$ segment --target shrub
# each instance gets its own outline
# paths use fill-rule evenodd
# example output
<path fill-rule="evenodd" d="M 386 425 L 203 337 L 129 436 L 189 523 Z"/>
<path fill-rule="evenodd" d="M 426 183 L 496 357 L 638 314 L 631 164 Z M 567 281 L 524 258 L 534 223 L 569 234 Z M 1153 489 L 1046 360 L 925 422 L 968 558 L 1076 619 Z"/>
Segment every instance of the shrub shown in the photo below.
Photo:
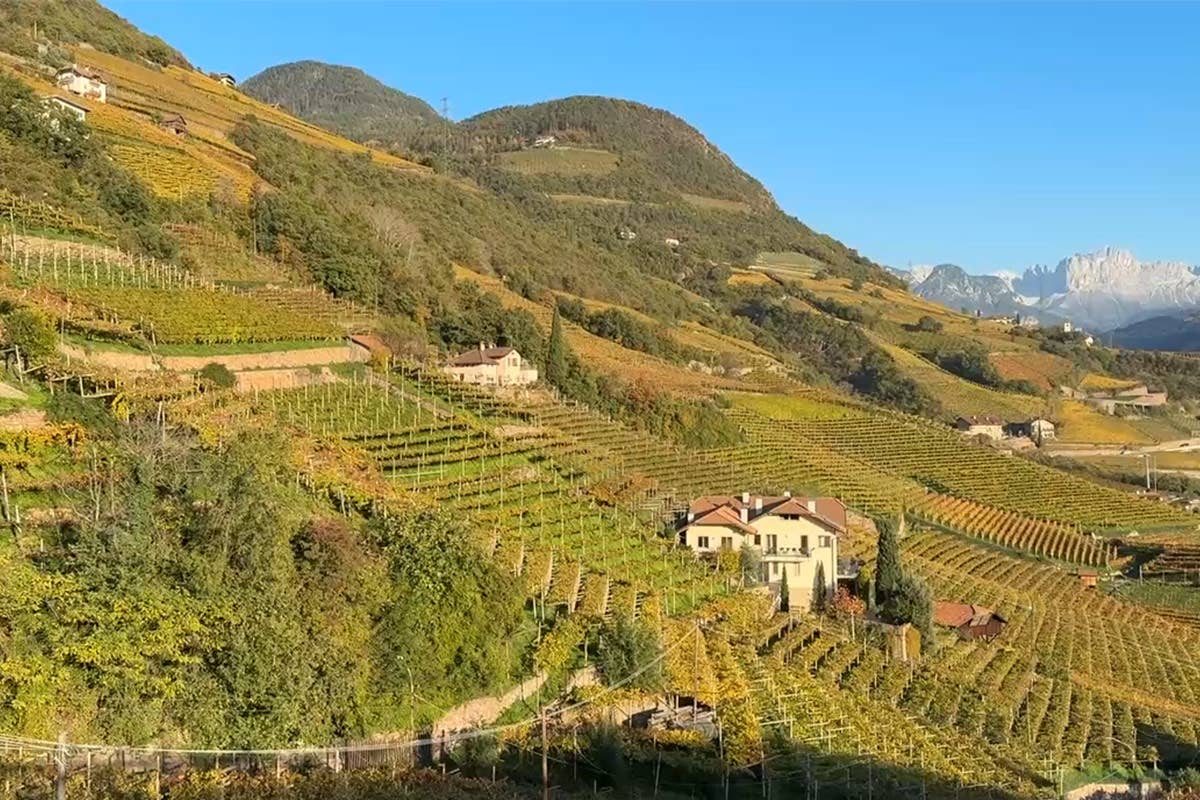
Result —
<path fill-rule="evenodd" d="M 628 621 L 622 618 L 617 620 L 615 624 L 606 624 L 602 630 L 602 644 L 598 656 L 598 666 L 605 683 L 611 686 L 623 682 L 629 688 L 653 691 L 661 688 L 664 678 L 661 643 L 653 630 L 645 624 Z"/>
<path fill-rule="evenodd" d="M 198 379 L 219 388 L 231 388 L 236 385 L 236 376 L 225 365 L 215 362 L 210 362 L 196 373 Z"/>
<path fill-rule="evenodd" d="M 36 309 L 17 309 L 9 314 L 5 320 L 5 341 L 8 346 L 18 347 L 25 362 L 30 365 L 41 363 L 53 355 L 57 348 L 57 335 L 52 322 L 46 315 Z"/>

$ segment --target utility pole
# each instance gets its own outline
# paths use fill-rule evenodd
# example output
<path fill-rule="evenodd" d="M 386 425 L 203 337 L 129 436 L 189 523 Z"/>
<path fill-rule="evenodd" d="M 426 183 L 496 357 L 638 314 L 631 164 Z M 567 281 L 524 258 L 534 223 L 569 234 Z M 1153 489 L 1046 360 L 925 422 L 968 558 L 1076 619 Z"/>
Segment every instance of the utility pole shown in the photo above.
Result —
<path fill-rule="evenodd" d="M 549 800 L 550 796 L 550 788 L 548 772 L 547 726 L 547 719 L 544 709 L 541 718 L 541 742 L 542 750 L 541 754 L 542 760 L 541 766 L 542 768 L 543 800 Z"/>

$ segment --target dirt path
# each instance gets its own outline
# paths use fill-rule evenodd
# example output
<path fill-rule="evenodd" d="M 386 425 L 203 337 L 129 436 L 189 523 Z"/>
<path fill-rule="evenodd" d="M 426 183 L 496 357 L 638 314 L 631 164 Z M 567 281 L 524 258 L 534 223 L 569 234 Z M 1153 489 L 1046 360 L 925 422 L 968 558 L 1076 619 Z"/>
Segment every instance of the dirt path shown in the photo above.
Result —
<path fill-rule="evenodd" d="M 0 382 L 0 398 L 18 400 L 24 400 L 28 399 L 28 395 L 19 389 L 5 382 Z"/>
<path fill-rule="evenodd" d="M 1055 445 L 1046 448 L 1045 452 L 1053 456 L 1102 456 L 1139 455 L 1145 453 L 1176 452 L 1187 452 L 1200 450 L 1200 438 L 1190 438 L 1164 442 L 1152 445 L 1136 446 L 1102 445 L 1089 445 L 1085 444 L 1077 446 L 1065 445 Z"/>

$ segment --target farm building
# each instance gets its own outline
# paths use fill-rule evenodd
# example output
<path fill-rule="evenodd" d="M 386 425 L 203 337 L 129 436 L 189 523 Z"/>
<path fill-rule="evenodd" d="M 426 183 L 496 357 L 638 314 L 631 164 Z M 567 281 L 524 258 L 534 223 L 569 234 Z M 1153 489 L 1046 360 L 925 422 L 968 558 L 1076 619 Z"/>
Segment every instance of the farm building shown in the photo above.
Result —
<path fill-rule="evenodd" d="M 185 118 L 181 114 L 175 113 L 164 116 L 159 123 L 159 127 L 178 136 L 185 136 L 188 132 L 188 126 Z"/>
<path fill-rule="evenodd" d="M 236 88 L 236 79 L 230 73 L 218 73 L 213 77 L 223 85 L 232 88 Z"/>
<path fill-rule="evenodd" d="M 956 424 L 957 429 L 969 435 L 983 435 L 996 440 L 1004 439 L 1004 421 L 995 415 L 986 414 L 957 417 Z"/>
<path fill-rule="evenodd" d="M 65 112 L 76 118 L 79 122 L 84 122 L 89 112 L 87 108 L 68 99 L 56 96 L 47 96 L 42 99 L 46 105 Z"/>
<path fill-rule="evenodd" d="M 693 501 L 679 529 L 680 542 L 701 555 L 713 555 L 723 550 L 738 552 L 746 543 L 760 551 L 762 562 L 762 581 L 777 591 L 787 574 L 791 608 L 807 611 L 817 590 L 830 594 L 835 589 L 838 561 L 838 537 L 846 533 L 847 511 L 842 501 L 829 497 L 758 496 L 744 493 L 739 496 L 702 496 Z M 819 571 L 824 574 L 823 587 L 817 585 Z"/>
<path fill-rule="evenodd" d="M 1056 437 L 1056 424 L 1049 420 L 1039 416 L 1023 421 L 1012 423 L 1006 427 L 1005 434 L 1015 437 L 1026 437 L 1039 444 L 1046 441 L 1053 441 Z"/>
<path fill-rule="evenodd" d="M 552 135 L 543 135 L 535 138 L 532 146 L 536 148 L 551 147 L 555 145 L 557 141 L 556 137 Z"/>
<path fill-rule="evenodd" d="M 508 347 L 486 346 L 481 342 L 479 347 L 462 353 L 452 359 L 450 363 L 444 367 L 444 371 L 459 381 L 467 383 L 498 386 L 527 385 L 537 382 L 538 370 L 526 362 L 514 348 Z"/>
<path fill-rule="evenodd" d="M 1139 384 L 1111 391 L 1095 391 L 1087 393 L 1085 400 L 1088 404 L 1109 414 L 1115 413 L 1118 408 L 1138 410 L 1143 410 L 1165 406 L 1169 400 L 1166 392 L 1152 392 L 1143 384 Z"/>
<path fill-rule="evenodd" d="M 955 630 L 961 639 L 967 640 L 980 639 L 992 639 L 1000 634 L 1007 623 L 1005 619 L 990 609 L 972 604 L 945 602 L 939 601 L 934 603 L 933 620 L 935 624 Z"/>
<path fill-rule="evenodd" d="M 56 82 L 59 87 L 74 94 L 103 103 L 107 102 L 107 82 L 99 72 L 79 65 L 72 65 L 59 71 L 56 77 Z"/>
<path fill-rule="evenodd" d="M 1076 571 L 1077 576 L 1084 587 L 1093 589 L 1098 587 L 1099 573 L 1093 569 L 1081 568 Z"/>

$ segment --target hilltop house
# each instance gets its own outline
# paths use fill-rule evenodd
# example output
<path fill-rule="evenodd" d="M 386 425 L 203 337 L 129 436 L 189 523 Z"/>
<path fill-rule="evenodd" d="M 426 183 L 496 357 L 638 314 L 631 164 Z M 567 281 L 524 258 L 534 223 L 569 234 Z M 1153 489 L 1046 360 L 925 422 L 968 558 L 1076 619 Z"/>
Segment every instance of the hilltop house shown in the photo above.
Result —
<path fill-rule="evenodd" d="M 761 580 L 778 592 L 785 574 L 788 582 L 790 606 L 798 610 L 808 610 L 817 591 L 830 595 L 836 586 L 838 559 L 838 537 L 846 533 L 847 512 L 843 502 L 831 497 L 792 497 L 789 492 L 780 497 L 760 496 L 744 493 L 739 496 L 702 496 L 693 501 L 679 528 L 680 542 L 702 556 L 712 556 L 723 550 L 739 551 L 745 543 L 758 549 L 762 557 Z M 823 585 L 817 585 L 819 571 L 824 574 Z"/>
<path fill-rule="evenodd" d="M 1004 421 L 997 416 L 989 414 L 979 415 L 961 416 L 956 419 L 956 429 L 969 435 L 982 435 L 998 441 L 1004 438 Z"/>
<path fill-rule="evenodd" d="M 72 65 L 59 71 L 56 77 L 56 82 L 59 87 L 74 94 L 103 103 L 107 102 L 107 82 L 99 72 L 79 65 Z"/>
<path fill-rule="evenodd" d="M 43 103 L 48 107 L 52 107 L 65 112 L 69 114 L 81 122 L 85 122 L 89 110 L 85 107 L 68 99 L 51 95 L 43 97 Z"/>
<path fill-rule="evenodd" d="M 1130 409 L 1140 411 L 1165 406 L 1169 400 L 1166 392 L 1151 392 L 1143 383 L 1111 391 L 1097 391 L 1088 393 L 1085 402 L 1109 414 L 1115 413 L 1117 409 Z"/>
<path fill-rule="evenodd" d="M 159 127 L 178 136 L 185 136 L 188 132 L 188 126 L 185 118 L 181 114 L 175 113 L 164 115 L 159 123 Z"/>
<path fill-rule="evenodd" d="M 514 348 L 508 347 L 486 346 L 481 342 L 477 348 L 462 353 L 452 359 L 442 370 L 460 382 L 484 385 L 501 386 L 524 385 L 535 383 L 538 378 L 538 369 L 526 362 Z"/>
<path fill-rule="evenodd" d="M 933 623 L 955 630 L 961 639 L 967 640 L 978 639 L 992 639 L 999 635 L 1007 624 L 1007 620 L 992 610 L 984 607 L 970 604 L 936 601 L 933 610 Z"/>
<path fill-rule="evenodd" d="M 213 76 L 218 82 L 227 87 L 232 88 L 236 88 L 236 80 L 230 73 L 218 73 Z"/>

